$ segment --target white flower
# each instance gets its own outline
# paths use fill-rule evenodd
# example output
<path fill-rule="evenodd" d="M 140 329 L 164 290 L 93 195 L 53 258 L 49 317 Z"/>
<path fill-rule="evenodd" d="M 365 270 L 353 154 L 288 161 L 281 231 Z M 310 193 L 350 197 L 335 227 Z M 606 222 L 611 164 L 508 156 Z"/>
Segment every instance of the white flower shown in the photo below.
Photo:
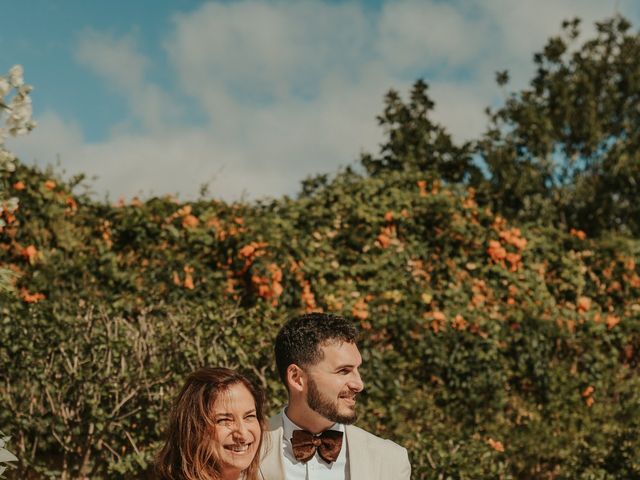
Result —
<path fill-rule="evenodd" d="M 19 199 L 16 197 L 12 197 L 7 200 L 5 204 L 5 208 L 9 213 L 13 213 L 18 209 L 19 203 Z"/>
<path fill-rule="evenodd" d="M 3 97 L 8 94 L 11 89 L 11 86 L 5 77 L 0 77 L 0 101 L 2 101 L 2 97 Z"/>
<path fill-rule="evenodd" d="M 9 71 L 9 82 L 13 87 L 17 87 L 22 86 L 24 82 L 23 77 L 23 69 L 21 65 L 14 65 Z"/>
<path fill-rule="evenodd" d="M 15 171 L 15 160 L 16 160 L 15 156 L 5 149 L 0 145 L 0 170 L 4 170 L 10 172 Z M 0 195 L 0 199 L 2 198 Z"/>

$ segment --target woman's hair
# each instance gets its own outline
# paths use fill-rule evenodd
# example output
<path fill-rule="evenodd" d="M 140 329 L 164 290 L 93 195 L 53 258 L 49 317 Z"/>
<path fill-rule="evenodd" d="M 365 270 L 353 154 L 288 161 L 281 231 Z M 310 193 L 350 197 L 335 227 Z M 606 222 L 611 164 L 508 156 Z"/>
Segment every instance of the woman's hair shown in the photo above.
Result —
<path fill-rule="evenodd" d="M 171 410 L 166 442 L 159 454 L 156 463 L 156 473 L 161 480 L 220 480 L 220 475 L 218 461 L 211 446 L 215 440 L 215 421 L 213 417 L 213 405 L 220 394 L 228 391 L 233 385 L 240 384 L 244 385 L 252 395 L 255 402 L 256 412 L 262 434 L 265 430 L 262 391 L 243 375 L 231 369 L 204 367 L 189 375 Z M 257 480 L 262 440 L 261 433 L 256 454 L 248 469 L 244 472 L 246 480 Z"/>

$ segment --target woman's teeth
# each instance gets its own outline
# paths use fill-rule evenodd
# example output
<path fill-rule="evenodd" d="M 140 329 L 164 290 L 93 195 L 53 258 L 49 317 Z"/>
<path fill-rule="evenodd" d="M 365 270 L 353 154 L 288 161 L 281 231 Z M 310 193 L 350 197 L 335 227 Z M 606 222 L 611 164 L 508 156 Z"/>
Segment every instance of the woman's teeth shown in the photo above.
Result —
<path fill-rule="evenodd" d="M 241 453 L 246 452 L 249 448 L 249 444 L 245 444 L 241 445 L 231 445 L 224 447 L 236 453 Z"/>

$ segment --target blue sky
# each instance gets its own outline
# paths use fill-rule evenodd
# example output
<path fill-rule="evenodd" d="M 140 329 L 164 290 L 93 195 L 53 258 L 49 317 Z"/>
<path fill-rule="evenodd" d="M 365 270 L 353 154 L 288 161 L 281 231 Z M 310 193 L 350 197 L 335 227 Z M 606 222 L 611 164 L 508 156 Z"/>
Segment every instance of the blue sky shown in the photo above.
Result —
<path fill-rule="evenodd" d="M 510 69 L 513 89 L 523 87 L 532 74 L 532 56 L 565 18 L 582 17 L 585 36 L 593 32 L 593 22 L 620 12 L 638 26 L 640 3 L 632 0 L 600 0 L 332 1 L 217 1 L 177 0 L 131 1 L 28 0 L 5 4 L 0 35 L 0 73 L 17 63 L 24 65 L 25 80 L 34 86 L 33 103 L 38 127 L 29 135 L 8 143 L 23 161 L 43 165 L 59 163 L 68 174 L 83 172 L 96 178 L 92 183 L 96 196 L 112 198 L 178 193 L 181 199 L 195 198 L 202 183 L 208 183 L 211 196 L 232 200 L 297 193 L 301 179 L 316 173 L 330 173 L 357 160 L 362 151 L 376 151 L 383 137 L 374 117 L 383 109 L 382 97 L 391 87 L 405 94 L 416 78 L 424 78 L 437 105 L 433 116 L 459 140 L 475 137 L 485 128 L 484 107 L 499 104 L 504 93 L 494 84 L 494 71 Z"/>

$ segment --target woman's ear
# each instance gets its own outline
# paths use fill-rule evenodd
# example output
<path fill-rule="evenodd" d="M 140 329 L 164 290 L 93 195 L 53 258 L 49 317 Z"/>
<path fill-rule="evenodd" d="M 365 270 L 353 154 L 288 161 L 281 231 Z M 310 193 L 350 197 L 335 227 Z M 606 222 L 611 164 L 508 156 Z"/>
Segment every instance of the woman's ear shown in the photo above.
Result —
<path fill-rule="evenodd" d="M 306 379 L 305 372 L 298 366 L 292 363 L 287 369 L 286 375 L 287 381 L 289 388 L 292 392 L 302 393 L 306 385 Z"/>

